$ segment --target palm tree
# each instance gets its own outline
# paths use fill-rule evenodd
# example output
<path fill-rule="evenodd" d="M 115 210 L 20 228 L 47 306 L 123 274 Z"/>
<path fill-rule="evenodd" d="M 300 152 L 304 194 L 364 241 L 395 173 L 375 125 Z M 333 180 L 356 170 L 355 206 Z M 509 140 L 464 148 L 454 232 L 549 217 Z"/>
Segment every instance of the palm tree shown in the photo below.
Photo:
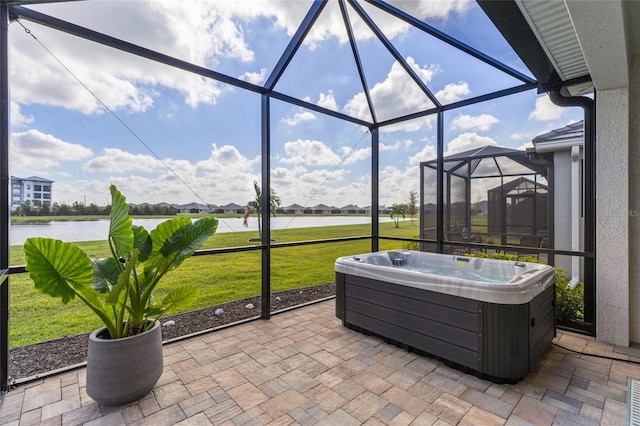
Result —
<path fill-rule="evenodd" d="M 248 227 L 248 218 L 253 212 L 257 213 L 258 224 L 258 228 L 260 240 L 262 240 L 261 220 L 260 219 L 261 211 L 261 207 L 262 191 L 256 180 L 253 183 L 256 196 L 255 198 L 247 203 L 247 210 L 245 213 L 243 223 L 245 227 Z M 270 211 L 271 214 L 274 218 L 276 215 L 276 208 L 281 205 L 281 201 L 279 197 L 272 188 L 270 191 L 270 199 L 269 197 Z"/>
<path fill-rule="evenodd" d="M 408 206 L 405 204 L 393 204 L 390 211 L 390 217 L 394 220 L 395 224 L 395 228 L 399 228 L 399 220 L 400 220 L 399 216 L 402 216 L 403 221 L 404 220 L 408 210 Z"/>
<path fill-rule="evenodd" d="M 414 223 L 414 217 L 418 212 L 417 203 L 418 205 L 418 195 L 416 191 L 412 190 L 409 194 L 409 200 L 407 212 L 410 216 L 411 220 L 411 225 L 415 224 Z"/>

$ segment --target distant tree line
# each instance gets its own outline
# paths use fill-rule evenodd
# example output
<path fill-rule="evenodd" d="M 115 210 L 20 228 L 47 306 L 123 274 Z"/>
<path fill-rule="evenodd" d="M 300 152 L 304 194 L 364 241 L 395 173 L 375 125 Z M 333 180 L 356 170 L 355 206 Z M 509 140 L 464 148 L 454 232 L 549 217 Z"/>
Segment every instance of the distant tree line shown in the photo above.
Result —
<path fill-rule="evenodd" d="M 111 211 L 111 205 L 104 206 L 100 206 L 93 204 L 86 205 L 75 201 L 72 205 L 55 202 L 51 205 L 46 204 L 32 205 L 30 201 L 26 201 L 19 206 L 16 210 L 12 212 L 12 216 L 76 216 L 109 215 Z M 130 205 L 129 213 L 132 215 L 175 215 L 179 212 L 177 208 L 164 204 L 155 205 L 153 204 L 143 204 L 139 205 Z"/>

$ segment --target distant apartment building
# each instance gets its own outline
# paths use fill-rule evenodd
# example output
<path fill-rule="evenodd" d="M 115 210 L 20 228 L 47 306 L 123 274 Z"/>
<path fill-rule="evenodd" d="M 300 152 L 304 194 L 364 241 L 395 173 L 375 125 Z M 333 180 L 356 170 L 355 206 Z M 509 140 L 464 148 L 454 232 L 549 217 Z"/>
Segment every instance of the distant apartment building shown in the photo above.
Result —
<path fill-rule="evenodd" d="M 46 205 L 51 207 L 52 193 L 52 187 L 53 181 L 37 176 L 22 178 L 11 176 L 11 211 L 15 210 L 23 204 L 28 201 L 30 205 L 36 207 Z"/>

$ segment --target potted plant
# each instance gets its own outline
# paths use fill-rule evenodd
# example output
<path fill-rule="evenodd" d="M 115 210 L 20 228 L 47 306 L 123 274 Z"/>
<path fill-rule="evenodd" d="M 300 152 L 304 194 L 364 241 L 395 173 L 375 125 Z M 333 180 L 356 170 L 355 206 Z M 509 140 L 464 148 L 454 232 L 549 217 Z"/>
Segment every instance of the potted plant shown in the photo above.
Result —
<path fill-rule="evenodd" d="M 26 268 L 37 290 L 60 299 L 66 304 L 77 296 L 104 322 L 104 327 L 90 334 L 87 361 L 87 394 L 102 405 L 121 405 L 137 400 L 151 390 L 163 371 L 162 336 L 158 319 L 166 312 L 194 302 L 198 298 L 199 288 L 188 285 L 175 288 L 160 301 L 153 298 L 153 291 L 166 273 L 175 269 L 198 249 L 217 229 L 218 221 L 214 218 L 203 218 L 194 222 L 188 217 L 181 217 L 163 222 L 150 232 L 139 226 L 133 225 L 126 199 L 113 184 L 110 188 L 112 199 L 108 240 L 111 257 L 93 260 L 76 245 L 49 238 L 30 238 L 25 242 Z"/>

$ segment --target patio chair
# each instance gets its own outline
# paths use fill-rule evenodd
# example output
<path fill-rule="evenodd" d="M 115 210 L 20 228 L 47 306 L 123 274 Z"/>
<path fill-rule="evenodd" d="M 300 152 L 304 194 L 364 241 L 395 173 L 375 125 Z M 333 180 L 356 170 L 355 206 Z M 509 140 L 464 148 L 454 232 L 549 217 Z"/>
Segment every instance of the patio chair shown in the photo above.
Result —
<path fill-rule="evenodd" d="M 544 235 L 526 235 L 526 236 L 520 236 L 518 245 L 523 247 L 532 248 L 538 248 L 542 247 L 542 244 L 545 237 Z M 515 252 L 511 251 L 505 251 L 505 254 L 514 254 L 519 257 L 524 256 L 533 257 L 539 260 L 540 253 L 534 252 L 516 250 Z"/>
<path fill-rule="evenodd" d="M 466 238 L 462 231 L 445 231 L 444 236 L 445 242 L 461 242 L 470 243 L 483 242 L 476 236 L 470 233 Z M 476 248 L 456 246 L 457 247 L 452 247 L 452 254 L 478 253 L 478 251 Z"/>

